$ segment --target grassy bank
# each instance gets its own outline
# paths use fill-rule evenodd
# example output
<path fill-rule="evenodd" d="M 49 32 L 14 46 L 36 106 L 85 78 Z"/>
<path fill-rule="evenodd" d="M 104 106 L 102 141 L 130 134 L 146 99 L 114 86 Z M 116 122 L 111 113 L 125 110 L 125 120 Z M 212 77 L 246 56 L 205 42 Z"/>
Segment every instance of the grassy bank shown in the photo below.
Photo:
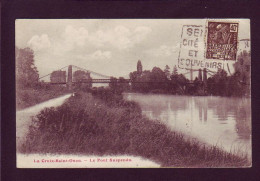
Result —
<path fill-rule="evenodd" d="M 185 139 L 183 135 L 173 132 L 160 122 L 150 120 L 142 116 L 140 107 L 136 103 L 123 100 L 122 95 L 114 95 L 111 91 L 103 89 L 99 89 L 89 93 L 79 93 L 72 97 L 60 107 L 45 109 L 34 119 L 25 143 L 18 150 L 23 153 L 43 153 L 76 154 L 113 155 L 130 154 L 128 155 L 139 156 L 155 161 L 165 167 L 232 167 L 249 166 L 246 156 L 238 156 L 221 150 L 214 146 L 206 146 L 196 141 Z"/>
<path fill-rule="evenodd" d="M 46 88 L 39 87 L 41 88 L 26 88 L 20 89 L 22 88 L 17 88 L 16 93 L 16 109 L 19 110 L 29 107 L 48 100 L 51 99 L 58 97 L 67 93 L 68 93 L 67 89 L 65 87 L 59 86 L 50 86 Z"/>

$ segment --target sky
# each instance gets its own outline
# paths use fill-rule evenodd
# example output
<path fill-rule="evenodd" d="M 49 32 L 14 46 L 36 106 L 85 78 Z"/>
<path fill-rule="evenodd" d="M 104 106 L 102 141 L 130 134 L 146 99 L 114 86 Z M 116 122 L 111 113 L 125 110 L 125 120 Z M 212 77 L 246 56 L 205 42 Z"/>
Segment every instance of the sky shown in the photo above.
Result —
<path fill-rule="evenodd" d="M 127 77 L 129 73 L 136 70 L 137 61 L 141 60 L 143 66 L 143 70 L 150 70 L 155 66 L 159 67 L 163 70 L 168 64 L 172 72 L 174 65 L 178 66 L 178 58 L 180 47 L 182 29 L 183 25 L 201 25 L 205 28 L 206 19 L 16 19 L 15 35 L 16 47 L 21 48 L 29 47 L 34 50 L 35 60 L 35 64 L 41 77 L 52 72 L 68 65 L 74 65 L 96 72 L 109 76 L 119 77 L 120 76 Z M 250 20 L 235 20 L 239 22 L 239 30 L 238 35 L 239 39 L 245 39 L 250 38 Z M 187 71 L 185 70 L 179 70 L 180 73 Z M 243 49 L 244 44 L 238 47 Z"/>

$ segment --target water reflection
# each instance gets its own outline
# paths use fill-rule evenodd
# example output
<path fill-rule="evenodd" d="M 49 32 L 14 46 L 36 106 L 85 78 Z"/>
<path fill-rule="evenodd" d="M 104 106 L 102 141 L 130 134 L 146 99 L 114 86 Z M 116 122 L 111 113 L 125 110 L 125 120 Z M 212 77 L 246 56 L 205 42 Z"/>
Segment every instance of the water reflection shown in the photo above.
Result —
<path fill-rule="evenodd" d="M 194 98 L 196 108 L 197 107 L 199 111 L 199 119 L 202 123 L 203 120 L 203 122 L 207 122 L 207 114 L 208 116 L 207 107 L 208 103 L 207 99 L 202 99 Z"/>
<path fill-rule="evenodd" d="M 241 98 L 209 97 L 195 97 L 185 96 L 163 95 L 132 94 L 124 94 L 125 98 L 139 103 L 142 109 L 144 115 L 150 118 L 159 120 L 169 126 L 171 129 L 180 131 L 197 138 L 205 142 L 223 147 L 225 150 L 230 151 L 230 149 L 242 150 L 251 153 L 251 100 L 247 98 Z"/>

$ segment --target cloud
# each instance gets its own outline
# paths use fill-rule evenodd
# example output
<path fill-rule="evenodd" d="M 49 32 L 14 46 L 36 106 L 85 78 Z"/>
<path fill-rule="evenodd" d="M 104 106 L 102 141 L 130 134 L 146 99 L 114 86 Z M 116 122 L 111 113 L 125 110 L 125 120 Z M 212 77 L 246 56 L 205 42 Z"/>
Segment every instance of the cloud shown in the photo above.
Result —
<path fill-rule="evenodd" d="M 79 46 L 84 46 L 85 44 L 85 42 L 88 38 L 88 31 L 84 28 L 82 27 L 78 29 L 75 29 L 75 28 L 71 26 L 67 26 L 64 33 L 62 34 L 64 35 L 62 35 L 65 40 L 66 43 L 73 44 Z"/>
<path fill-rule="evenodd" d="M 104 51 L 98 50 L 90 54 L 81 55 L 77 55 L 77 58 L 81 60 L 101 60 L 110 59 L 112 57 L 112 53 L 109 51 Z"/>
<path fill-rule="evenodd" d="M 84 46 L 88 43 L 86 43 L 89 37 L 89 33 L 87 29 L 82 27 L 81 27 L 77 29 L 70 25 L 68 25 L 60 36 L 56 37 L 56 41 L 53 42 L 53 46 L 52 53 L 59 56 L 63 56 L 66 54 L 71 53 L 71 51 L 75 50 L 79 50 L 79 48 L 84 48 Z"/>
<path fill-rule="evenodd" d="M 100 47 L 104 46 L 108 44 L 120 50 L 122 50 L 133 47 L 135 45 L 143 41 L 152 30 L 148 27 L 143 26 L 139 27 L 134 28 L 136 29 L 131 30 L 128 28 L 124 26 L 119 25 L 112 29 L 105 31 L 100 30 L 89 35 L 89 36 L 88 40 L 93 44 L 99 47 Z"/>
<path fill-rule="evenodd" d="M 133 47 L 137 44 L 142 42 L 152 30 L 151 29 L 151 28 L 143 26 L 136 27 L 135 29 L 131 31 L 127 28 L 123 26 L 116 26 L 114 30 L 115 37 L 116 38 L 112 39 L 111 44 L 121 50 Z"/>
<path fill-rule="evenodd" d="M 111 52 L 109 51 L 103 51 L 103 52 L 100 50 L 95 51 L 92 55 L 91 53 L 91 58 L 96 59 L 110 59 L 111 57 Z"/>
<path fill-rule="evenodd" d="M 41 36 L 35 35 L 27 42 L 27 45 L 35 51 L 38 51 L 51 47 L 51 43 L 47 34 L 42 34 Z"/>
<path fill-rule="evenodd" d="M 176 54 L 179 48 L 179 42 L 177 45 L 171 46 L 161 45 L 160 47 L 146 51 L 147 54 L 158 57 L 162 56 L 164 57 L 168 57 L 173 55 Z"/>
<path fill-rule="evenodd" d="M 89 35 L 88 30 L 82 27 L 78 29 L 75 28 L 71 26 L 67 26 L 64 33 L 61 35 L 63 42 L 62 41 L 62 45 L 64 49 L 64 50 L 68 51 L 72 50 L 76 47 L 83 47 L 86 43 L 87 38 L 88 40 Z"/>
<path fill-rule="evenodd" d="M 106 47 L 115 48 L 121 50 L 123 50 L 134 47 L 137 44 L 142 42 L 148 35 L 152 31 L 150 27 L 141 26 L 131 29 L 121 25 L 116 26 L 113 28 L 103 30 L 99 30 L 90 32 L 85 28 L 81 27 L 82 28 L 76 28 L 72 26 L 68 25 L 65 30 L 61 35 L 61 41 L 55 41 L 53 47 L 53 52 L 57 55 L 61 56 L 68 52 L 73 51 L 84 51 L 92 49 Z M 104 57 L 108 58 L 111 55 L 107 52 L 96 52 L 91 58 L 98 59 Z"/>
<path fill-rule="evenodd" d="M 138 43 L 144 40 L 151 31 L 152 33 L 152 29 L 148 27 L 142 26 L 138 27 L 134 30 L 134 33 L 133 38 L 135 43 Z"/>
<path fill-rule="evenodd" d="M 111 41 L 112 38 L 113 40 L 113 36 L 110 36 L 112 35 L 108 33 L 101 30 L 97 30 L 99 31 L 93 33 L 88 37 L 88 41 L 92 44 L 98 47 L 100 47 L 104 46 L 104 44 Z"/>
<path fill-rule="evenodd" d="M 114 29 L 114 33 L 115 31 L 116 35 L 123 36 L 127 36 L 131 35 L 131 33 L 129 29 L 124 26 L 118 25 L 120 26 L 116 26 Z"/>

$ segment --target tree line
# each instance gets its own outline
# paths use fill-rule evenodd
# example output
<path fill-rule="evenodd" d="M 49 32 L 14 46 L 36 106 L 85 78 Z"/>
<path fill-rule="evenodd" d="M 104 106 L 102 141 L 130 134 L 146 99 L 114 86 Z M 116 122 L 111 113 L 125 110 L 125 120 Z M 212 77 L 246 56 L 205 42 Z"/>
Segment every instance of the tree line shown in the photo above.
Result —
<path fill-rule="evenodd" d="M 224 69 L 219 69 L 215 74 L 203 81 L 197 76 L 191 85 L 190 82 L 183 74 L 179 74 L 176 66 L 174 66 L 172 73 L 168 65 L 166 65 L 164 70 L 160 69 L 159 67 L 155 67 L 151 70 L 142 70 L 142 64 L 140 60 L 137 63 L 137 71 L 130 72 L 129 76 L 131 81 L 130 85 L 121 83 L 126 81 L 124 78 L 120 77 L 119 80 L 113 77 L 110 79 L 114 81 L 108 85 L 114 90 L 118 92 L 128 91 L 132 92 L 149 93 L 162 93 L 166 94 L 187 95 L 197 95 L 201 96 L 204 95 L 227 96 L 238 96 L 236 97 L 249 96 L 250 94 L 250 85 L 251 77 L 250 73 L 251 65 L 251 56 L 250 52 L 244 51 L 238 55 L 238 60 L 233 64 L 234 68 L 234 73 L 229 75 Z"/>
<path fill-rule="evenodd" d="M 137 71 L 130 72 L 129 75 L 131 83 L 122 77 L 119 78 L 111 77 L 111 83 L 109 83 L 109 87 L 116 92 L 121 92 L 126 91 L 130 92 L 151 93 L 178 94 L 176 95 L 205 95 L 228 96 L 246 96 L 250 95 L 251 71 L 251 56 L 250 52 L 244 51 L 238 55 L 237 62 L 233 63 L 234 69 L 234 73 L 228 75 L 227 71 L 220 69 L 212 76 L 207 78 L 206 82 L 202 82 L 200 78 L 196 77 L 193 84 L 188 84 L 189 80 L 182 74 L 179 74 L 176 65 L 171 72 L 169 65 L 166 65 L 164 71 L 158 67 L 155 67 L 151 70 L 143 70 L 142 64 L 140 60 L 137 63 Z M 31 88 L 51 88 L 48 84 L 39 81 L 39 74 L 37 68 L 34 63 L 34 52 L 29 48 L 20 49 L 16 47 L 16 84 L 18 89 Z M 77 90 L 83 86 L 76 86 Z M 88 88 L 93 86 L 89 83 Z"/>

